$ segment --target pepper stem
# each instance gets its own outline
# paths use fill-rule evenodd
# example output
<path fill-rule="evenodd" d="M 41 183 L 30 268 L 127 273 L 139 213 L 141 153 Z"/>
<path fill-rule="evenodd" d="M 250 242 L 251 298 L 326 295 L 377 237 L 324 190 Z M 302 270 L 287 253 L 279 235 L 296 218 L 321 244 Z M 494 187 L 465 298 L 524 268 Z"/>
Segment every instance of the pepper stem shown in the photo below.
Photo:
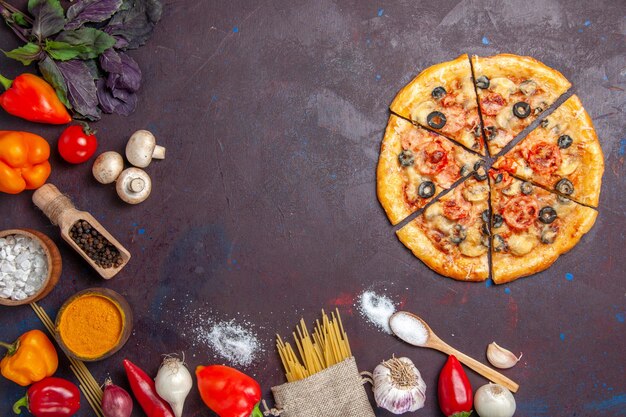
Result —
<path fill-rule="evenodd" d="M 7 356 L 11 356 L 16 352 L 17 348 L 17 343 L 10 344 L 2 342 L 0 342 L 0 347 L 3 347 L 7 349 L 8 350 L 7 355 Z"/>
<path fill-rule="evenodd" d="M 7 90 L 11 87 L 13 81 L 9 79 L 8 79 L 0 74 L 0 84 L 2 84 L 6 91 Z"/>
<path fill-rule="evenodd" d="M 252 411 L 250 417 L 262 417 L 264 416 L 262 412 L 261 412 L 259 408 L 259 404 L 257 404 Z"/>
<path fill-rule="evenodd" d="M 16 414 L 21 414 L 21 407 L 26 407 L 28 410 L 28 396 L 26 395 L 17 401 L 13 406 L 13 412 Z"/>

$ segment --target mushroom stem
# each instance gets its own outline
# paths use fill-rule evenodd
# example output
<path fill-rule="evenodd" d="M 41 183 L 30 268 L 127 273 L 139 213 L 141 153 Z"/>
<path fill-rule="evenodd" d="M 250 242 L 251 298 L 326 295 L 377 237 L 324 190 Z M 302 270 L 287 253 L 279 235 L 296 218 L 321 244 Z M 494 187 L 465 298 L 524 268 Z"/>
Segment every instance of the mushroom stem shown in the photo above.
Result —
<path fill-rule="evenodd" d="M 145 187 L 145 182 L 142 178 L 136 177 L 138 178 L 133 178 L 128 184 L 128 190 L 132 192 L 137 193 L 142 192 Z"/>
<path fill-rule="evenodd" d="M 154 159 L 164 159 L 165 157 L 165 147 L 157 145 L 156 145 L 153 152 L 152 157 Z"/>

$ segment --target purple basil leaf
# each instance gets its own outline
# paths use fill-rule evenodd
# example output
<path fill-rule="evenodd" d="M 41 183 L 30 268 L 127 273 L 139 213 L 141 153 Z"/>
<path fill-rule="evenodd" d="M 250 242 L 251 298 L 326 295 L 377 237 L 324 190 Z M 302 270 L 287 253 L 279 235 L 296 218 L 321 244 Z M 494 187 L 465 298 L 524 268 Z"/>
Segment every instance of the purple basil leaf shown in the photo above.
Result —
<path fill-rule="evenodd" d="M 79 0 L 67 9 L 67 22 L 64 29 L 68 30 L 77 29 L 85 23 L 92 22 L 102 22 L 110 18 L 120 7 L 122 3 L 122 0 Z"/>
<path fill-rule="evenodd" d="M 107 88 L 103 79 L 97 81 L 97 95 L 102 111 L 109 114 L 116 113 L 125 116 L 127 116 L 133 113 L 137 104 L 137 95 L 124 90 L 115 91 L 118 97 L 113 96 L 113 91 Z"/>
<path fill-rule="evenodd" d="M 99 63 L 101 68 L 105 71 L 111 73 L 122 73 L 123 69 L 122 61 L 120 55 L 112 47 L 102 53 L 99 58 Z"/>
<path fill-rule="evenodd" d="M 68 92 L 67 85 L 64 78 L 59 69 L 56 62 L 50 56 L 46 54 L 44 58 L 38 63 L 39 69 L 44 78 L 55 90 L 58 97 L 65 106 L 71 109 L 71 105 L 68 100 L 67 96 Z"/>
<path fill-rule="evenodd" d="M 71 61 L 58 62 L 57 65 L 66 82 L 68 90 L 68 97 L 75 111 L 80 115 L 90 120 L 99 120 L 101 116 L 98 107 L 98 99 L 96 86 L 91 72 L 88 66 L 82 60 L 69 60 Z"/>
<path fill-rule="evenodd" d="M 115 36 L 124 38 L 128 44 L 124 49 L 135 49 L 145 44 L 150 37 L 155 26 L 161 18 L 163 8 L 160 0 L 124 0 L 120 9 L 111 19 L 108 26 L 105 30 L 108 33 Z"/>
<path fill-rule="evenodd" d="M 120 88 L 126 89 L 132 92 L 138 91 L 141 85 L 142 75 L 140 68 L 136 61 L 128 55 L 124 53 L 120 53 L 123 69 L 122 73 L 118 84 Z"/>
<path fill-rule="evenodd" d="M 65 23 L 64 11 L 59 1 L 60 0 L 28 0 L 28 9 L 30 13 L 34 18 L 32 30 L 32 34 L 38 38 L 43 39 L 51 36 L 63 30 Z"/>

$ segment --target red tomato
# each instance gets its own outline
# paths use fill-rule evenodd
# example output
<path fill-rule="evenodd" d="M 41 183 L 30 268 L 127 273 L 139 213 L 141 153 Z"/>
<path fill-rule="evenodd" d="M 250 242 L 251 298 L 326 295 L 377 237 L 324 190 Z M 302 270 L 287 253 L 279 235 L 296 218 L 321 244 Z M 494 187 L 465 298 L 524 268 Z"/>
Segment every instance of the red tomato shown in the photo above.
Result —
<path fill-rule="evenodd" d="M 443 215 L 447 218 L 451 220 L 460 221 L 469 217 L 472 206 L 473 205 L 458 194 L 454 199 L 448 200 L 443 201 Z"/>
<path fill-rule="evenodd" d="M 438 142 L 428 142 L 419 149 L 416 158 L 415 165 L 420 172 L 424 174 L 435 174 L 442 171 L 448 163 L 448 151 Z"/>
<path fill-rule="evenodd" d="M 527 157 L 530 167 L 536 172 L 540 174 L 551 174 L 559 168 L 562 160 L 560 151 L 558 145 L 542 142 L 533 146 L 528 153 L 528 157 Z"/>
<path fill-rule="evenodd" d="M 500 111 L 506 104 L 505 100 L 500 94 L 496 93 L 489 93 L 480 100 L 480 106 L 483 113 L 487 115 L 493 116 L 497 115 Z"/>
<path fill-rule="evenodd" d="M 531 196 L 517 196 L 509 201 L 505 206 L 502 215 L 507 224 L 511 227 L 518 230 L 524 230 L 534 223 L 538 216 L 538 204 L 535 198 Z"/>
<path fill-rule="evenodd" d="M 61 135 L 58 142 L 58 149 L 61 156 L 65 161 L 74 164 L 79 164 L 85 162 L 93 156 L 97 148 L 98 143 L 95 135 L 90 131 L 88 127 L 84 127 L 79 125 L 72 125 L 65 129 Z"/>

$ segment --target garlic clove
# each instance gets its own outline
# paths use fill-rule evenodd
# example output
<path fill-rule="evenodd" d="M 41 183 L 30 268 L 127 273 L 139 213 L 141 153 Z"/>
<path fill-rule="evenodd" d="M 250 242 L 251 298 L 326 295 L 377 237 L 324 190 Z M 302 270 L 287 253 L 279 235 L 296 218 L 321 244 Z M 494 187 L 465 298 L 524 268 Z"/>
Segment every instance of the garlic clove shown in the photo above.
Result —
<path fill-rule="evenodd" d="M 510 351 L 500 346 L 495 342 L 488 345 L 487 352 L 487 358 L 492 365 L 498 368 L 503 369 L 507 369 L 512 367 L 521 359 L 522 355 L 521 353 L 519 357 L 517 357 Z"/>

